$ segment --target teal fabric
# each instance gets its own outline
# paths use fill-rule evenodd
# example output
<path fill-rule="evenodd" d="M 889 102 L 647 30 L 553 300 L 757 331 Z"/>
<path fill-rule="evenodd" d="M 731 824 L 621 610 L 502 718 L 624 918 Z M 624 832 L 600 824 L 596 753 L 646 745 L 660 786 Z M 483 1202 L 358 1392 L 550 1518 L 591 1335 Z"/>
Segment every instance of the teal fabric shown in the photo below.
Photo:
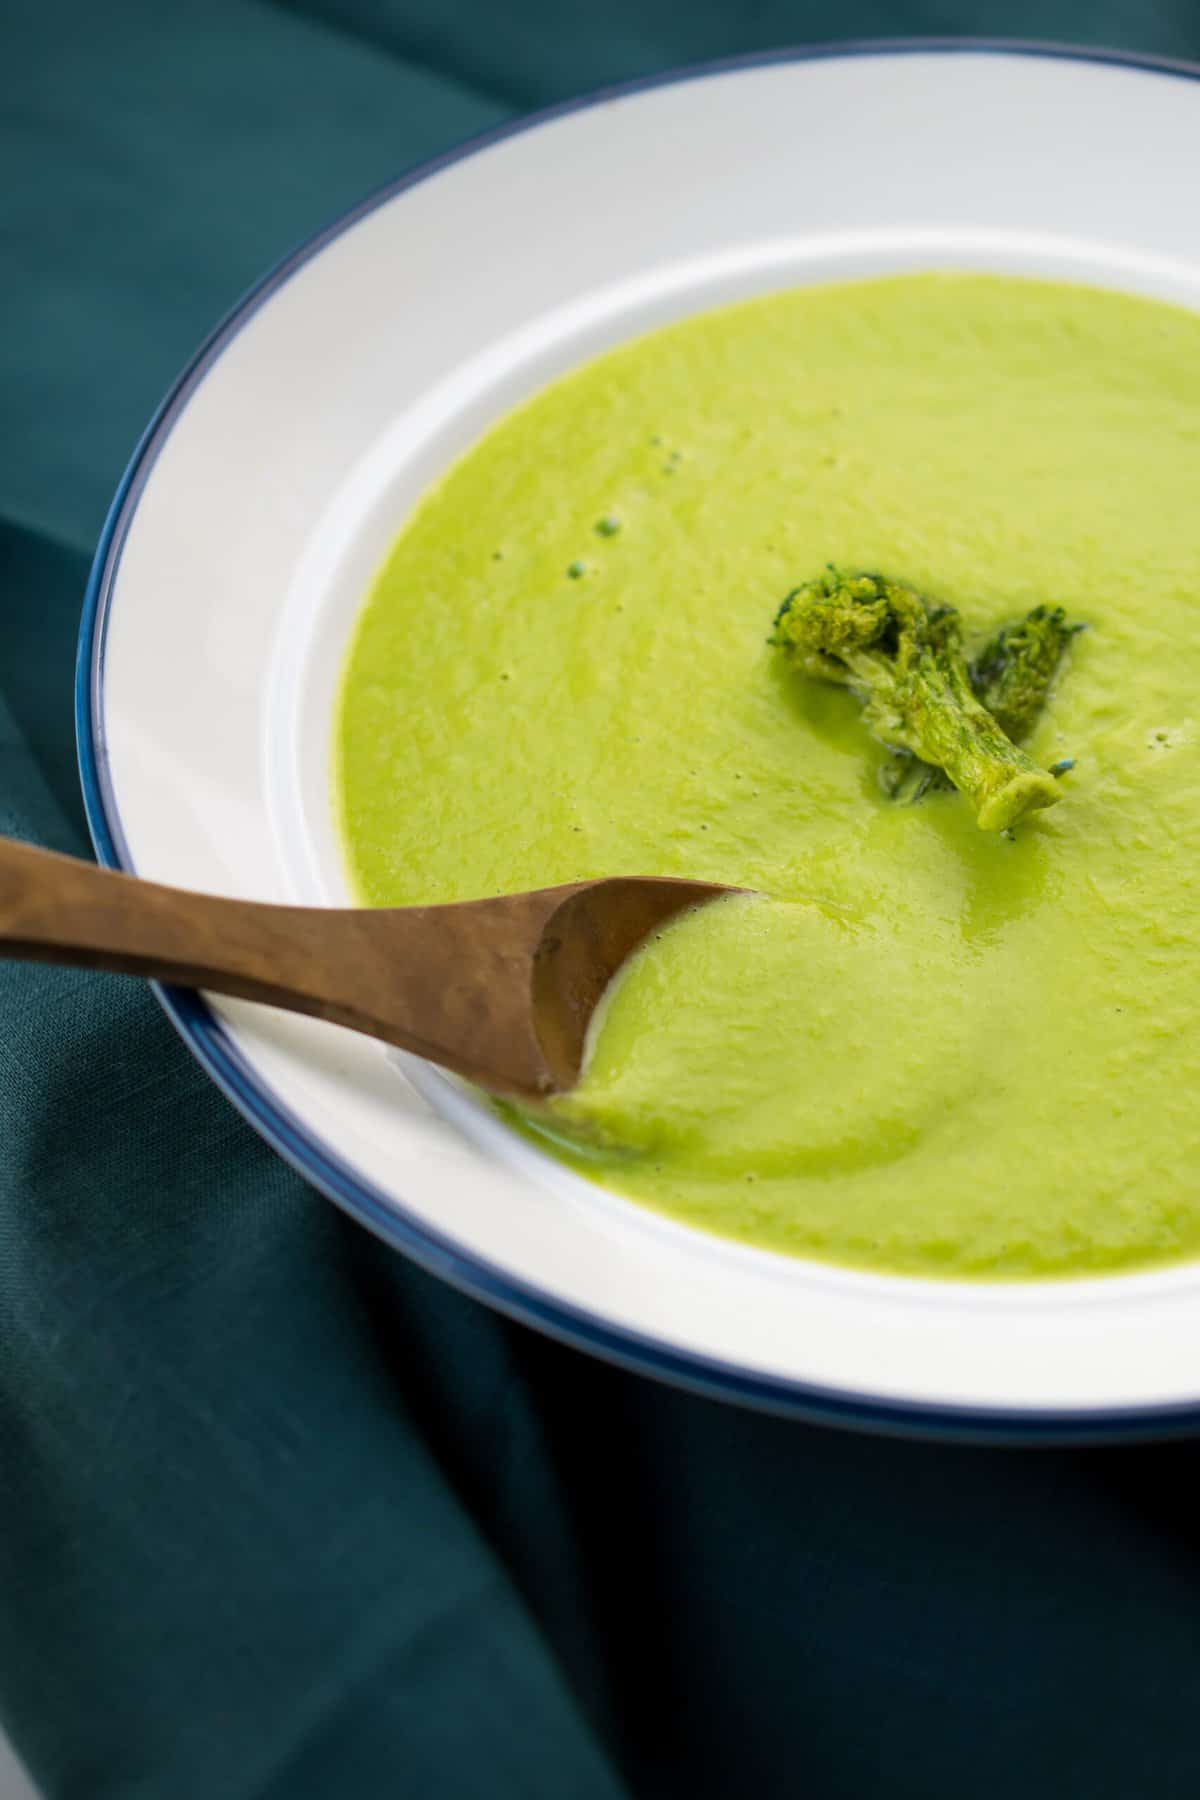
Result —
<path fill-rule="evenodd" d="M 347 1800 L 393 1794 L 467 1800 L 678 1800 L 757 1793 L 820 1800 L 1185 1797 L 1200 1790 L 1200 1549 L 1194 1444 L 1094 1451 L 997 1451 L 873 1439 L 786 1423 L 692 1398 L 601 1365 L 496 1317 L 391 1255 L 336 1213 L 268 1152 L 199 1073 L 148 994 L 132 982 L 0 964 L 0 1715 L 50 1800 Z M 593 10 L 534 0 L 318 0 L 274 7 L 260 0 L 44 0 L 3 10 L 0 31 L 0 829 L 77 852 L 86 846 L 69 736 L 72 647 L 89 556 L 108 499 L 145 418 L 200 336 L 264 265 L 371 186 L 516 110 L 683 60 L 839 35 L 972 30 L 1100 41 L 1200 57 L 1200 13 L 1182 0 L 967 0 L 959 6 L 924 0 L 613 0 Z"/>

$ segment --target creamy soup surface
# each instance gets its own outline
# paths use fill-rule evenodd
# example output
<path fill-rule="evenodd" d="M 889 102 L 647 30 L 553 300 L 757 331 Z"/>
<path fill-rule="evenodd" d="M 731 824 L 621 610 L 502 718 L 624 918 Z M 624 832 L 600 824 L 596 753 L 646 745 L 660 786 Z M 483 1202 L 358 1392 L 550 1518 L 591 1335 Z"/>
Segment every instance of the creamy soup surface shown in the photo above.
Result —
<path fill-rule="evenodd" d="M 1195 878 L 1200 850 L 1200 317 L 1164 305 L 1080 287 L 947 273 L 803 289 L 700 315 L 609 353 L 544 391 L 491 431 L 416 508 L 373 587 L 348 658 L 337 720 L 337 797 L 354 885 L 368 904 L 434 903 L 621 872 L 702 877 L 758 891 L 690 914 L 633 961 L 605 1004 L 581 1087 L 524 1128 L 588 1177 L 678 1219 L 761 1247 L 884 1272 L 1023 1279 L 1131 1269 L 1200 1254 L 1200 1013 Z M 939 791 L 902 806 L 880 788 L 882 760 L 850 692 L 798 676 L 766 642 L 780 598 L 828 564 L 888 573 L 956 606 L 978 637 L 1046 601 L 1085 621 L 1027 750 L 1042 765 L 1074 757 L 1058 807 L 1026 818 L 1011 837 L 979 831 L 961 795 Z"/>

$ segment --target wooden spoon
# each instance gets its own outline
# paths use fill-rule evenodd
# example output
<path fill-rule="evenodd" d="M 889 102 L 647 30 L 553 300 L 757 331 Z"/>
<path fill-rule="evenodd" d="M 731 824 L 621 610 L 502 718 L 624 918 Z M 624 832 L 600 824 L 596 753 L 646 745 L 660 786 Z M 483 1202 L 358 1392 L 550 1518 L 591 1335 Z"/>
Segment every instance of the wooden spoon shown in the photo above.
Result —
<path fill-rule="evenodd" d="M 690 906 L 737 890 L 709 883 L 663 878 L 616 877 L 455 904 L 408 908 L 344 910 L 272 905 L 213 897 L 154 884 L 0 837 L 0 956 L 118 971 L 266 1003 L 334 1022 L 419 1054 L 495 1092 L 529 1100 L 568 1090 L 579 1077 L 591 1013 L 618 968 L 650 934 Z"/>

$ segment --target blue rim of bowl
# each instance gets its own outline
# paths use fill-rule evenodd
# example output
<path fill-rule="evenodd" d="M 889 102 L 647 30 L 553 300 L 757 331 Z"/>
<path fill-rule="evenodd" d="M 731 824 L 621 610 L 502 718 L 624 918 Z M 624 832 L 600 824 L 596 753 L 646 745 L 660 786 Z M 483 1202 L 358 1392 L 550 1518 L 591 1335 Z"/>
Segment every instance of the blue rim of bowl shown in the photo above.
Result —
<path fill-rule="evenodd" d="M 691 1391 L 818 1423 L 889 1433 L 997 1443 L 1101 1442 L 1187 1433 L 1200 1427 L 1200 1404 L 1188 1402 L 1096 1409 L 1030 1409 L 894 1400 L 753 1371 L 610 1323 L 475 1256 L 421 1221 L 361 1176 L 318 1138 L 257 1073 L 203 998 L 189 989 L 155 987 L 165 1012 L 203 1068 L 260 1135 L 309 1182 L 393 1248 L 469 1295 L 557 1339 L 631 1370 Z M 1021 56 L 1124 68 L 1200 81 L 1200 65 L 1122 51 L 993 38 L 911 38 L 856 41 L 776 50 L 683 67 L 598 90 L 494 127 L 387 183 L 298 245 L 246 292 L 197 350 L 146 427 L 119 484 L 101 533 L 84 600 L 76 666 L 75 717 L 82 792 L 90 831 L 100 864 L 135 872 L 111 784 L 102 708 L 107 626 L 122 547 L 140 497 L 164 443 L 195 390 L 234 337 L 273 294 L 335 239 L 381 206 L 444 169 L 515 136 L 596 105 L 692 80 L 790 63 L 914 54 Z"/>

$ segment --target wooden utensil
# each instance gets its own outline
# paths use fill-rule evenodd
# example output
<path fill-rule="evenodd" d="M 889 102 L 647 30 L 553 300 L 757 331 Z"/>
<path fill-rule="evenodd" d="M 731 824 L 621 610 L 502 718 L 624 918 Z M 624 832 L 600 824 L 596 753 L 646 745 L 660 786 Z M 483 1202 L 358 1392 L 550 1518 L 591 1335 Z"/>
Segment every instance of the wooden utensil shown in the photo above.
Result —
<path fill-rule="evenodd" d="M 618 968 L 651 933 L 699 902 L 737 891 L 714 884 L 664 878 L 616 877 L 455 904 L 389 909 L 329 909 L 272 905 L 214 897 L 162 886 L 7 839 L 0 839 L 0 956 L 105 969 L 262 1002 L 328 1020 L 414 1052 L 498 1093 L 528 1099 L 565 1091 L 578 1080 L 591 1013 Z"/>

